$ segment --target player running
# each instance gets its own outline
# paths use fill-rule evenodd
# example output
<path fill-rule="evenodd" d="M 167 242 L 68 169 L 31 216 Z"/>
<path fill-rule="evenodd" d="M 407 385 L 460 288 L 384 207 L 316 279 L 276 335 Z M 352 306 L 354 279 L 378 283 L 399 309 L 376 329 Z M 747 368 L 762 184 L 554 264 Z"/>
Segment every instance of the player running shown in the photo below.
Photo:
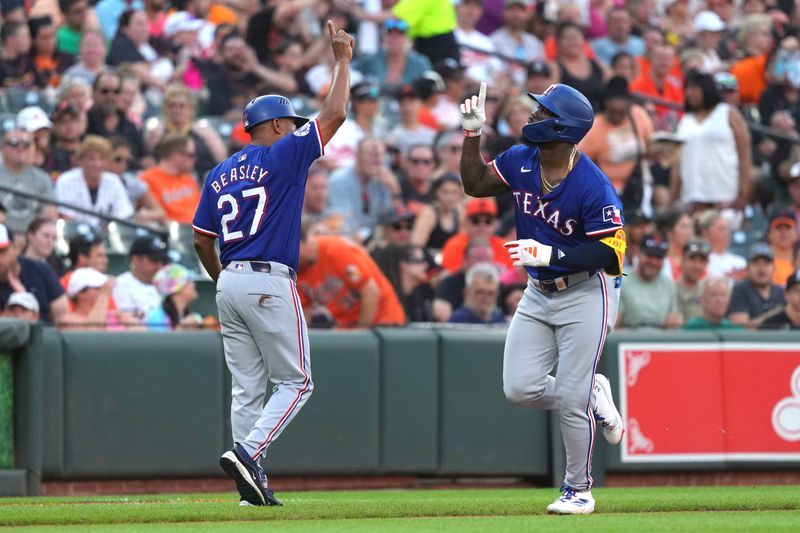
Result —
<path fill-rule="evenodd" d="M 484 103 L 486 87 L 483 83 L 478 94 L 461 104 L 461 122 L 465 132 L 460 168 L 465 191 L 475 197 L 493 196 L 511 189 L 515 202 L 517 240 L 505 243 L 515 266 L 524 266 L 529 276 L 523 299 L 509 326 L 504 353 L 503 383 L 506 397 L 513 403 L 523 407 L 558 410 L 566 453 L 566 474 L 561 496 L 547 510 L 559 514 L 589 514 L 595 509 L 590 473 L 596 421 L 600 423 L 607 441 L 619 444 L 624 433 L 622 419 L 614 404 L 608 379 L 595 373 L 606 335 L 614 325 L 618 306 L 622 264 L 626 246 L 620 200 L 604 173 L 576 146 L 592 127 L 594 115 L 588 99 L 569 85 L 555 84 L 539 95 L 530 94 L 535 107 L 523 132 L 523 144 L 514 146 L 486 165 L 479 151 L 481 129 L 485 122 Z M 557 376 L 548 375 L 558 363 Z"/>
<path fill-rule="evenodd" d="M 312 162 L 324 153 L 324 147 L 345 120 L 349 101 L 350 67 L 355 39 L 327 21 L 335 61 L 330 88 L 319 116 L 312 121 L 296 115 L 288 99 L 278 95 L 261 96 L 248 103 L 243 112 L 243 123 L 252 143 L 221 163 L 208 174 L 193 223 L 196 250 L 204 267 L 217 284 L 216 295 L 226 361 L 232 376 L 231 420 L 234 448 L 221 455 L 220 465 L 235 482 L 241 497 L 240 505 L 282 505 L 270 488 L 260 462 L 269 446 L 287 426 L 309 398 L 313 389 L 306 324 L 296 288 L 296 272 L 299 250 L 301 214 L 308 170 Z M 273 385 L 270 399 L 264 404 L 269 383 Z M 220 239 L 220 256 L 216 253 L 214 240 Z"/>

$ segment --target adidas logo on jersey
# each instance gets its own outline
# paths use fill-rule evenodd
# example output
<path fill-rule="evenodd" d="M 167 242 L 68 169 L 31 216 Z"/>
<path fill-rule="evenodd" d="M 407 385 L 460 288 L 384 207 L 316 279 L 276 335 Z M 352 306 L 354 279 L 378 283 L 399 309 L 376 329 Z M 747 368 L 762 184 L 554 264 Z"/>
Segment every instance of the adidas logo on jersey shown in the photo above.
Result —
<path fill-rule="evenodd" d="M 558 249 L 557 257 L 559 261 L 561 259 L 565 256 L 565 253 L 560 249 Z"/>

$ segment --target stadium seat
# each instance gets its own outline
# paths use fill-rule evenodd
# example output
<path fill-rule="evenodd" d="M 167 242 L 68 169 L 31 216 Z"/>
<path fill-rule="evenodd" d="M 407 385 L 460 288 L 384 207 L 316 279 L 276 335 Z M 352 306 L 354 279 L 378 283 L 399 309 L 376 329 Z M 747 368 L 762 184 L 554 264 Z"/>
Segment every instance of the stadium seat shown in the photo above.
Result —
<path fill-rule="evenodd" d="M 225 140 L 229 138 L 235 126 L 233 122 L 219 116 L 206 116 L 198 119 L 197 122 L 198 126 L 204 127 L 208 126 L 218 132 L 221 137 Z"/>

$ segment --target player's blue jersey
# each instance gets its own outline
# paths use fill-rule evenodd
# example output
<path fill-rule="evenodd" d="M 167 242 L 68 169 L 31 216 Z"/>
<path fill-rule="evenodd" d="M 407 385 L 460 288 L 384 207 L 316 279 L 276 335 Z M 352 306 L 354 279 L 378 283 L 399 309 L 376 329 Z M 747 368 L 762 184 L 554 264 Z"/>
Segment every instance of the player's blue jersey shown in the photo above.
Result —
<path fill-rule="evenodd" d="M 209 172 L 193 222 L 194 231 L 220 239 L 220 259 L 223 264 L 235 260 L 275 261 L 297 269 L 299 251 L 301 216 L 309 165 L 325 152 L 317 120 L 313 120 L 270 146 L 249 145 L 219 164 Z"/>
<path fill-rule="evenodd" d="M 623 226 L 622 203 L 606 175 L 585 155 L 581 154 L 568 176 L 549 194 L 542 196 L 539 156 L 539 148 L 517 145 L 498 156 L 492 163 L 497 174 L 511 189 L 514 197 L 517 239 L 534 239 L 544 244 L 566 250 L 613 234 Z M 551 279 L 573 272 L 567 268 L 555 266 L 538 268 L 526 267 L 529 274 L 536 279 Z"/>

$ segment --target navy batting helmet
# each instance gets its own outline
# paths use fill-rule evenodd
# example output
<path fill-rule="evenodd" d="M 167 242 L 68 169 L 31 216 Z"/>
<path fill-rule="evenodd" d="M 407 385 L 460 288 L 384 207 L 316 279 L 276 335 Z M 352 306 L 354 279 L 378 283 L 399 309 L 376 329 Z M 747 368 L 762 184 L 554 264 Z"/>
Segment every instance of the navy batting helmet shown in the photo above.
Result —
<path fill-rule="evenodd" d="M 251 100 L 245 107 L 243 111 L 243 121 L 245 132 L 248 132 L 258 124 L 271 120 L 279 118 L 286 118 L 293 119 L 298 128 L 307 123 L 309 119 L 296 115 L 291 103 L 286 97 L 279 95 L 264 95 Z"/>
<path fill-rule="evenodd" d="M 556 118 L 549 118 L 525 125 L 522 130 L 525 138 L 533 143 L 544 143 L 556 141 L 561 141 L 576 144 L 586 135 L 593 125 L 594 113 L 591 104 L 583 94 L 574 88 L 564 84 L 553 84 L 542 94 L 537 95 L 528 93 L 530 97 L 550 112 Z"/>

